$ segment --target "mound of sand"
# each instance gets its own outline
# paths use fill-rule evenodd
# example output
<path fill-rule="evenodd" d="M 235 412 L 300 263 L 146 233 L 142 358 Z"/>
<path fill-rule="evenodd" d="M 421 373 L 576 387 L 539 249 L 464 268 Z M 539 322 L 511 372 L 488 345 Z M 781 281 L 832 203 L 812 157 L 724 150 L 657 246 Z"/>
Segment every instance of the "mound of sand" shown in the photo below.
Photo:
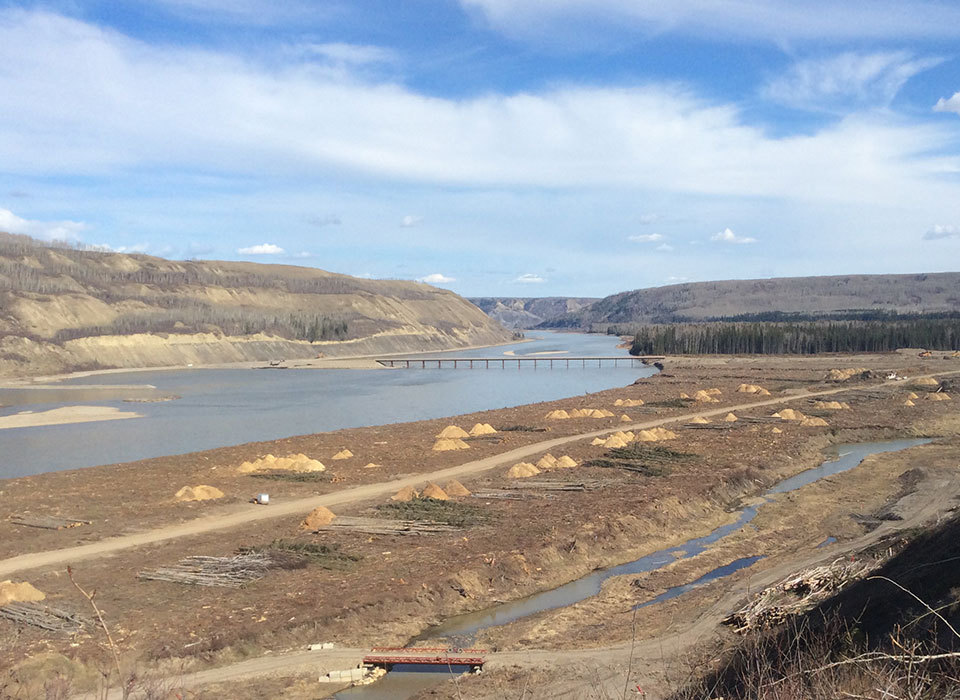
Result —
<path fill-rule="evenodd" d="M 454 425 L 450 425 L 445 428 L 435 436 L 439 439 L 457 439 L 469 437 L 469 433 Z"/>
<path fill-rule="evenodd" d="M 528 463 L 522 462 L 516 464 L 509 469 L 506 475 L 510 478 L 525 478 L 537 475 L 541 472 L 535 465 Z"/>
<path fill-rule="evenodd" d="M 310 512 L 301 523 L 300 529 L 306 531 L 312 531 L 329 524 L 336 518 L 336 515 L 326 507 L 320 506 Z"/>
<path fill-rule="evenodd" d="M 709 420 L 703 417 L 697 416 L 689 421 L 690 424 L 699 424 L 697 425 L 709 424 L 710 422 Z"/>
<path fill-rule="evenodd" d="M 800 426 L 813 427 L 826 427 L 830 425 L 822 418 L 816 417 L 806 417 L 800 421 Z"/>
<path fill-rule="evenodd" d="M 443 488 L 447 495 L 452 498 L 458 498 L 470 496 L 471 493 L 463 484 L 456 480 L 451 480 L 446 483 Z"/>
<path fill-rule="evenodd" d="M 626 447 L 628 443 L 621 438 L 615 435 L 608 437 L 604 442 L 603 446 L 609 449 Z"/>
<path fill-rule="evenodd" d="M 378 468 L 382 465 L 374 463 L 371 462 L 363 466 L 364 469 L 369 469 Z"/>
<path fill-rule="evenodd" d="M 452 439 L 442 438 L 437 440 L 431 449 L 434 451 L 451 451 L 469 449 L 469 445 L 460 439 Z"/>
<path fill-rule="evenodd" d="M 333 460 L 342 460 L 349 459 L 355 455 L 348 449 L 343 449 L 332 457 Z"/>
<path fill-rule="evenodd" d="M 411 501 L 419 496 L 418 492 L 410 486 L 406 486 L 400 490 L 390 498 L 391 501 L 400 502 L 407 502 Z"/>
<path fill-rule="evenodd" d="M 473 426 L 469 432 L 469 436 L 477 436 L 495 434 L 498 432 L 489 424 L 485 424 L 478 423 Z"/>
<path fill-rule="evenodd" d="M 802 421 L 807 417 L 802 413 L 794 409 L 788 408 L 782 410 L 777 414 L 772 417 L 777 417 L 783 420 L 796 421 Z"/>
<path fill-rule="evenodd" d="M 908 399 L 902 404 L 905 406 L 914 406 L 916 405 L 912 400 Z"/>
<path fill-rule="evenodd" d="M 186 486 L 177 491 L 175 495 L 176 501 L 181 502 L 210 500 L 222 498 L 225 494 L 220 490 L 214 487 L 205 485 L 200 485 L 196 486 Z"/>
<path fill-rule="evenodd" d="M 939 386 L 940 382 L 932 377 L 924 377 L 911 380 L 910 383 L 915 386 Z"/>
<path fill-rule="evenodd" d="M 846 381 L 853 377 L 868 372 L 867 368 L 857 368 L 831 369 L 825 379 L 832 381 Z"/>
<path fill-rule="evenodd" d="M 849 410 L 850 408 L 849 404 L 836 401 L 817 401 L 813 403 L 814 408 L 828 410 Z"/>
<path fill-rule="evenodd" d="M 738 420 L 737 416 L 733 413 L 728 413 L 723 419 L 724 422 L 734 422 L 738 421 Z"/>
<path fill-rule="evenodd" d="M 557 468 L 572 468 L 578 466 L 577 462 L 573 459 L 567 455 L 562 455 L 557 461 Z"/>
<path fill-rule="evenodd" d="M 632 422 L 632 421 L 631 417 L 623 413 L 620 417 L 620 422 Z"/>
<path fill-rule="evenodd" d="M 551 469 L 556 468 L 557 464 L 557 459 L 553 455 L 548 453 L 542 457 L 536 464 L 537 467 L 542 470 L 547 470 Z"/>
<path fill-rule="evenodd" d="M 914 400 L 919 398 L 919 397 L 916 393 L 912 392 L 910 392 L 907 397 L 909 399 Z"/>
<path fill-rule="evenodd" d="M 926 394 L 925 399 L 932 401 L 947 401 L 952 399 L 947 393 L 941 392 L 935 392 Z"/>
<path fill-rule="evenodd" d="M 24 582 L 16 583 L 10 580 L 0 581 L 0 607 L 15 602 L 39 602 L 46 598 L 45 594 L 28 582 Z"/>
<path fill-rule="evenodd" d="M 594 446 L 604 445 L 605 440 L 606 439 L 598 437 L 589 443 Z"/>
<path fill-rule="evenodd" d="M 771 431 L 771 433 L 776 434 L 781 434 L 782 432 L 781 428 L 773 427 Z"/>
<path fill-rule="evenodd" d="M 680 393 L 679 398 L 683 400 L 688 400 L 691 398 L 688 394 L 684 393 Z"/>
<path fill-rule="evenodd" d="M 600 412 L 600 416 L 599 417 L 609 418 L 610 417 L 615 417 L 614 413 L 607 409 L 600 409 L 599 412 Z"/>
<path fill-rule="evenodd" d="M 545 417 L 546 419 L 551 420 L 558 420 L 569 419 L 571 416 L 564 410 L 560 409 L 558 410 L 550 411 Z"/>
<path fill-rule="evenodd" d="M 641 399 L 617 399 L 614 403 L 615 406 L 628 407 L 633 407 L 645 405 Z"/>
<path fill-rule="evenodd" d="M 639 431 L 636 435 L 635 441 L 640 442 L 653 442 L 674 439 L 678 436 L 674 432 L 665 429 L 661 427 L 657 427 L 652 429 Z"/>
<path fill-rule="evenodd" d="M 425 487 L 421 493 L 421 497 L 444 501 L 449 499 L 449 495 L 439 486 L 431 482 Z"/>
<path fill-rule="evenodd" d="M 312 459 L 300 453 L 286 457 L 278 458 L 270 454 L 253 462 L 244 462 L 238 468 L 239 473 L 250 473 L 270 471 L 315 472 L 320 472 L 326 469 L 322 463 Z"/>
<path fill-rule="evenodd" d="M 720 401 L 712 395 L 704 390 L 699 390 L 693 395 L 693 400 L 697 402 L 708 403 L 715 403 Z"/>
<path fill-rule="evenodd" d="M 711 395 L 712 396 L 717 396 L 722 394 L 722 390 L 718 388 L 709 388 L 705 390 L 707 394 Z"/>
<path fill-rule="evenodd" d="M 745 384 L 740 384 L 737 389 L 738 393 L 756 394 L 759 395 L 767 396 L 771 395 L 768 390 L 759 385 Z"/>

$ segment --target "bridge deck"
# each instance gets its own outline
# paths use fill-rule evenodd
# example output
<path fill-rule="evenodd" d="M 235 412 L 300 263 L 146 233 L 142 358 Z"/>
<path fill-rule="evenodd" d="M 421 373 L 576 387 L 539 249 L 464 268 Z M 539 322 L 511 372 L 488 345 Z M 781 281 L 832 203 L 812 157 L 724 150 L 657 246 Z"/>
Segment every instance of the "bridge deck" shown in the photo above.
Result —
<path fill-rule="evenodd" d="M 483 666 L 486 661 L 482 655 L 487 651 L 483 649 L 450 649 L 445 647 L 429 648 L 375 648 L 363 658 L 363 663 L 376 666 L 389 666 L 403 664 L 450 666 L 454 665 Z"/>
<path fill-rule="evenodd" d="M 665 356 L 639 356 L 624 355 L 622 356 L 510 356 L 488 357 L 455 357 L 377 358 L 376 362 L 387 367 L 418 368 L 464 368 L 468 369 L 520 367 L 524 365 L 537 367 L 542 366 L 551 368 L 560 367 L 587 367 L 618 366 L 622 363 L 632 366 L 636 363 L 646 364 L 652 361 L 663 360 Z"/>

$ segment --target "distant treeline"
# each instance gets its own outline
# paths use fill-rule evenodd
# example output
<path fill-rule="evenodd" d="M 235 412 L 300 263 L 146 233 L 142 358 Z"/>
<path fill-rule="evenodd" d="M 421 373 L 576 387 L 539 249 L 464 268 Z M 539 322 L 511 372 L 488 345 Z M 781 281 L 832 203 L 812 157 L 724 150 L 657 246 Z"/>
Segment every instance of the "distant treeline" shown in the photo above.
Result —
<path fill-rule="evenodd" d="M 230 336 L 242 336 L 262 333 L 294 340 L 319 341 L 344 340 L 348 338 L 349 326 L 347 321 L 320 316 L 304 312 L 281 314 L 249 309 L 220 309 L 198 305 L 184 308 L 159 311 L 126 313 L 119 316 L 108 325 L 102 326 L 62 329 L 55 334 L 53 341 L 58 343 L 79 338 L 106 335 L 126 335 L 140 333 L 168 333 L 172 334 L 215 333 Z"/>
<path fill-rule="evenodd" d="M 804 354 L 839 352 L 887 352 L 906 347 L 916 347 L 934 350 L 960 350 L 960 319 L 954 314 L 947 318 L 916 318 L 907 320 L 865 321 L 757 322 L 715 322 L 644 326 L 636 330 L 630 353 L 635 355 L 652 354 Z"/>

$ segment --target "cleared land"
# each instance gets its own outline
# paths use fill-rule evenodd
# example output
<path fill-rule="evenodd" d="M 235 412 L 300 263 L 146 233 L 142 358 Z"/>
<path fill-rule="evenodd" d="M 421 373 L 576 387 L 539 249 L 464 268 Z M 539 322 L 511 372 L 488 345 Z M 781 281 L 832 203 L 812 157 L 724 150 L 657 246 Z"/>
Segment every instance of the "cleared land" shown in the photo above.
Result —
<path fill-rule="evenodd" d="M 49 532 L 0 522 L 0 551 L 7 576 L 30 581 L 60 607 L 83 608 L 61 569 L 73 560 L 78 581 L 96 590 L 126 662 L 168 677 L 331 639 L 346 648 L 401 644 L 441 619 L 554 587 L 590 572 L 678 543 L 731 520 L 730 506 L 763 490 L 765 485 L 818 464 L 827 444 L 922 434 L 945 436 L 915 454 L 930 471 L 932 493 L 949 496 L 949 470 L 956 466 L 957 402 L 924 400 L 929 389 L 873 378 L 827 381 L 828 370 L 849 367 L 948 378 L 954 364 L 924 362 L 906 354 L 856 358 L 687 360 L 669 363 L 664 373 L 616 391 L 442 420 L 349 430 L 146 461 L 7 481 L 0 484 L 12 514 L 57 515 L 92 521 L 90 525 Z M 809 550 L 829 534 L 845 546 L 865 533 L 849 513 L 873 511 L 898 491 L 898 463 L 882 459 L 883 468 L 856 471 L 832 481 L 833 490 L 814 498 L 796 495 L 763 509 L 756 541 L 734 540 L 664 571 L 641 588 L 612 580 L 597 599 L 488 633 L 484 641 L 522 661 L 523 649 L 568 649 L 572 641 L 599 651 L 581 654 L 584 665 L 610 656 L 605 650 L 630 638 L 629 603 L 689 579 L 762 543 L 769 558 L 720 584 L 741 582 L 782 557 Z M 472 498 L 459 502 L 480 507 L 484 518 L 457 531 L 427 535 L 362 535 L 346 530 L 299 531 L 302 516 L 316 504 L 329 504 L 338 516 L 380 518 L 377 507 L 402 486 L 456 477 L 473 492 L 504 492 L 517 483 L 504 475 L 514 460 L 536 461 L 546 452 L 572 457 L 581 467 L 544 472 L 537 480 L 591 483 L 584 491 L 531 490 L 522 498 Z M 346 568 L 318 561 L 298 569 L 279 569 L 237 589 L 216 589 L 137 579 L 138 572 L 197 556 L 227 556 L 244 547 L 264 547 L 286 539 L 350 556 Z M 25 684 L 56 662 L 70 670 L 77 687 L 95 682 L 88 672 L 102 656 L 95 629 L 68 643 L 0 621 L 2 659 Z M 665 424 L 678 435 L 662 445 L 691 456 L 653 474 L 584 464 L 604 457 L 609 449 L 589 444 L 597 434 Z M 238 471 L 239 464 L 267 455 L 302 453 L 327 465 L 320 474 L 259 476 Z M 656 637 L 674 621 L 691 621 L 687 600 L 701 606 L 712 587 L 645 610 L 642 629 Z M 476 423 L 491 423 L 499 433 L 467 439 L 468 451 L 434 452 L 435 436 L 451 423 L 468 429 Z M 513 676 L 536 683 L 540 672 L 524 667 L 495 671 L 470 681 L 475 697 L 497 697 L 497 686 Z M 207 484 L 227 494 L 216 501 L 175 502 L 173 493 L 186 484 Z M 785 401 L 808 416 L 822 417 L 827 426 L 771 419 L 772 404 Z M 607 408 L 612 417 L 546 420 L 548 411 Z M 571 691 L 595 672 L 573 663 L 570 677 L 548 670 Z M 763 385 L 772 395 L 756 401 L 736 390 L 742 384 Z M 260 508 L 242 502 L 257 491 L 269 491 L 275 505 Z M 696 404 L 679 396 L 714 388 L 716 403 Z M 817 393 L 850 404 L 848 411 L 817 408 Z M 711 427 L 682 427 L 696 414 L 708 415 Z M 75 560 L 71 547 L 95 547 L 92 558 Z M 620 408 L 616 400 L 644 400 L 643 406 Z M 355 455 L 335 462 L 331 457 L 346 447 Z M 911 390 L 919 394 L 914 406 L 903 405 Z M 721 421 L 731 411 L 739 421 Z"/>

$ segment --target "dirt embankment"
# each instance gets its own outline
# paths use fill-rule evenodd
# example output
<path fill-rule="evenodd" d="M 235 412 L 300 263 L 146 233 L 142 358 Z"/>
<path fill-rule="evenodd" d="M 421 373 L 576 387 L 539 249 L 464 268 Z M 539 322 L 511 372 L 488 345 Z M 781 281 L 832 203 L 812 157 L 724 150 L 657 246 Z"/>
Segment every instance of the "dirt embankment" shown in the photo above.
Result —
<path fill-rule="evenodd" d="M 330 640 L 345 646 L 400 644 L 440 619 L 554 587 L 602 566 L 618 563 L 707 532 L 730 518 L 733 502 L 819 462 L 819 449 L 828 443 L 900 435 L 914 425 L 927 432 L 949 427 L 956 402 L 918 401 L 914 407 L 904 406 L 907 384 L 876 389 L 874 380 L 849 385 L 822 381 L 828 370 L 851 362 L 833 358 L 767 368 L 753 363 L 742 367 L 734 360 L 699 369 L 671 369 L 626 388 L 572 399 L 434 421 L 342 431 L 122 465 L 11 480 L 0 484 L 12 513 L 55 514 L 95 521 L 92 525 L 53 532 L 0 523 L 3 556 L 59 548 L 220 512 L 222 500 L 174 503 L 176 490 L 201 483 L 221 490 L 232 509 L 253 493 L 267 490 L 276 502 L 433 471 L 556 437 L 619 427 L 623 412 L 636 422 L 685 415 L 701 408 L 722 413 L 697 427 L 670 426 L 678 436 L 662 444 L 660 469 L 635 471 L 587 461 L 609 458 L 610 450 L 579 438 L 562 448 L 580 467 L 543 472 L 540 482 L 585 484 L 584 490 L 514 489 L 520 480 L 507 479 L 508 464 L 461 480 L 475 496 L 463 502 L 471 518 L 455 531 L 416 536 L 336 530 L 301 531 L 304 512 L 118 552 L 108 559 L 87 559 L 75 568 L 83 584 L 94 587 L 127 661 L 154 670 L 202 668 L 258 653 Z M 199 588 L 136 578 L 142 569 L 173 564 L 190 555 L 228 556 L 240 547 L 267 547 L 280 539 L 344 554 L 336 567 L 319 564 L 273 572 L 238 589 Z M 41 650 L 52 650 L 86 666 L 102 654 L 94 631 L 83 634 L 75 648 L 29 628 L 20 630 L 0 620 L 1 662 L 14 666 Z M 775 398 L 800 396 L 792 405 L 808 415 L 824 415 L 827 426 L 772 419 L 770 406 L 737 412 L 738 422 L 719 422 L 728 410 L 753 398 L 736 392 L 740 384 L 763 385 Z M 321 476 L 259 478 L 237 468 L 268 453 L 280 456 L 300 452 L 327 465 Z M 76 594 L 57 565 L 24 573 L 24 577 L 60 606 L 78 608 Z M 468 451 L 433 452 L 435 437 L 450 422 L 464 428 L 488 422 L 500 432 L 467 439 Z M 606 639 L 607 613 L 570 621 L 572 633 L 588 640 Z M 851 409 L 827 412 L 816 408 L 808 390 L 850 388 L 841 398 Z M 333 509 L 337 516 L 382 517 L 386 497 Z M 910 358 L 887 357 L 873 368 L 918 374 L 931 370 Z M 548 411 L 606 408 L 613 416 L 546 420 Z M 719 388 L 715 403 L 699 405 L 678 396 Z M 623 409 L 616 399 L 643 400 L 645 404 Z M 541 644 L 547 637 L 536 632 L 522 646 Z M 346 447 L 355 457 L 335 461 L 331 458 Z M 614 617 L 610 630 L 623 630 Z"/>

